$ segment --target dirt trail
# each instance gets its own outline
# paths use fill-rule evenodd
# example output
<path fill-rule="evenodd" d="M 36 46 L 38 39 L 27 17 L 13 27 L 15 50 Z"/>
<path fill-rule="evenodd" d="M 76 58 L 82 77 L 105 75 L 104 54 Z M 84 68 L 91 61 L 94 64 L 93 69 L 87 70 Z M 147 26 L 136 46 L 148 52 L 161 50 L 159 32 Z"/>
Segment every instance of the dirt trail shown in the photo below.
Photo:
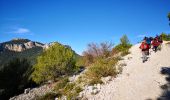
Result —
<path fill-rule="evenodd" d="M 166 83 L 165 76 L 161 75 L 160 72 L 162 67 L 169 67 L 170 69 L 170 46 L 167 45 L 166 46 L 164 42 L 162 50 L 157 52 L 158 53 L 151 52 L 151 54 L 149 57 L 148 61 L 144 63 L 142 63 L 141 56 L 142 56 L 140 51 L 139 48 L 139 44 L 135 45 L 130 49 L 131 52 L 132 53 L 126 56 L 125 55 L 123 62 L 124 62 L 128 65 L 123 68 L 123 72 L 116 78 L 108 84 L 102 86 L 100 93 L 99 93 L 96 95 L 90 96 L 92 95 L 87 96 L 88 100 L 146 100 L 148 99 L 155 100 L 161 95 L 162 91 L 163 90 L 159 87 L 162 85 Z M 127 59 L 130 57 L 132 57 L 132 59 Z"/>

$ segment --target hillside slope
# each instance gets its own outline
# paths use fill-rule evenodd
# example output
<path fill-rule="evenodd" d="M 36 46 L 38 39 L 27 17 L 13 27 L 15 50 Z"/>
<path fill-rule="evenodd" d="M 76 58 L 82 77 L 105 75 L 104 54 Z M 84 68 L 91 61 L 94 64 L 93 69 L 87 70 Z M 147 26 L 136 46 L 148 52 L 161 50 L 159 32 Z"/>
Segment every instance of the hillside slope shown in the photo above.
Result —
<path fill-rule="evenodd" d="M 43 44 L 39 42 L 35 42 L 28 39 L 14 39 L 9 41 L 1 43 L 0 44 L 0 68 L 2 68 L 5 64 L 9 63 L 9 61 L 13 60 L 15 58 L 27 58 L 30 62 L 31 60 L 32 65 L 34 63 L 37 56 L 41 53 L 42 53 L 44 44 Z"/>
<path fill-rule="evenodd" d="M 166 84 L 165 76 L 160 73 L 161 69 L 164 67 L 169 67 L 170 69 L 170 45 L 168 45 L 165 43 L 164 42 L 162 50 L 157 52 L 158 53 L 151 52 L 151 54 L 147 62 L 143 63 L 141 57 L 142 55 L 140 51 L 139 46 L 141 44 L 134 45 L 130 50 L 131 52 L 132 53 L 124 57 L 124 60 L 120 61 L 127 64 L 127 66 L 124 66 L 122 74 L 120 74 L 114 79 L 109 83 L 104 85 L 101 87 L 101 91 L 96 95 L 87 95 L 88 100 L 155 100 L 161 95 L 162 95 L 163 90 L 159 87 L 161 86 L 165 84 Z"/>

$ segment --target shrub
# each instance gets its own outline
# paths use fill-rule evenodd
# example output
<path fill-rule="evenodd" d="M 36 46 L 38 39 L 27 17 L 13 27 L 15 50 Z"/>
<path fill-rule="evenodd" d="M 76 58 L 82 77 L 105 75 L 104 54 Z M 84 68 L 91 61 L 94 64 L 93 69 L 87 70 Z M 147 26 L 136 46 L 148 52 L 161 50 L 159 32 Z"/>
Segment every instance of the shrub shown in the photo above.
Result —
<path fill-rule="evenodd" d="M 129 54 L 129 50 L 131 47 L 132 46 L 129 41 L 127 36 L 125 35 L 124 34 L 120 40 L 121 43 L 116 46 L 112 49 L 112 55 L 114 55 L 120 52 L 121 52 L 121 56 L 125 56 L 125 55 Z"/>
<path fill-rule="evenodd" d="M 165 41 L 170 41 L 170 34 L 162 33 L 161 32 L 162 39 Z"/>
<path fill-rule="evenodd" d="M 69 48 L 58 43 L 53 44 L 50 48 L 46 50 L 37 58 L 37 62 L 34 67 L 34 71 L 32 75 L 32 79 L 37 83 L 41 83 L 46 81 L 49 80 L 54 80 L 59 77 L 65 75 L 69 75 L 71 74 L 77 69 L 75 65 L 75 55 L 74 51 Z"/>
<path fill-rule="evenodd" d="M 86 77 L 89 81 L 88 80 L 88 84 L 92 84 L 101 83 L 101 77 L 111 76 L 115 76 L 117 74 L 116 70 L 115 65 L 116 64 L 118 60 L 114 58 L 110 59 L 112 58 L 108 59 L 98 59 L 98 61 L 97 61 L 89 67 L 88 71 L 84 74 L 86 74 L 85 79 Z"/>
<path fill-rule="evenodd" d="M 75 88 L 76 93 L 79 93 L 84 90 L 79 86 L 78 86 L 76 87 Z"/>
<path fill-rule="evenodd" d="M 67 79 L 65 78 L 63 79 L 57 83 L 54 89 L 57 94 L 61 94 L 56 97 L 66 96 L 68 100 L 75 100 L 76 98 L 83 89 L 80 87 L 75 83 L 69 83 L 68 81 L 68 77 Z"/>
<path fill-rule="evenodd" d="M 55 91 L 60 91 L 60 89 L 62 89 L 66 86 L 69 81 L 68 78 L 64 78 L 60 80 L 56 83 L 56 84 L 54 88 Z"/>
<path fill-rule="evenodd" d="M 87 66 L 95 62 L 96 58 L 106 58 L 110 56 L 112 47 L 113 47 L 113 44 L 110 42 L 103 42 L 99 44 L 96 43 L 92 43 L 88 44 L 88 49 L 87 50 L 83 52 L 84 61 L 86 66 Z"/>
<path fill-rule="evenodd" d="M 83 89 L 78 86 L 74 83 L 70 83 L 66 85 L 63 91 L 63 94 L 67 96 L 67 100 L 76 100 L 76 98 Z"/>
<path fill-rule="evenodd" d="M 67 94 L 72 91 L 75 85 L 75 83 L 70 83 L 65 86 L 63 91 L 65 95 L 69 95 Z"/>
<path fill-rule="evenodd" d="M 70 92 L 68 92 L 66 96 L 67 96 L 67 100 L 77 100 L 77 97 L 79 94 L 83 89 L 82 88 L 78 86 L 74 86 Z"/>

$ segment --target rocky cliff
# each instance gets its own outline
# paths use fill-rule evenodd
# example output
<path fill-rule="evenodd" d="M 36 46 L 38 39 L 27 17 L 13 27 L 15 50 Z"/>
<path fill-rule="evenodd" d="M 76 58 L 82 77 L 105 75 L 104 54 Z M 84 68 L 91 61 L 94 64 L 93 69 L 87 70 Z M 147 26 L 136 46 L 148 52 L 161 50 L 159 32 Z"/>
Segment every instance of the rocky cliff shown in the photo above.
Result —
<path fill-rule="evenodd" d="M 0 44 L 0 50 L 1 52 L 6 51 L 10 51 L 21 52 L 28 49 L 35 47 L 44 47 L 44 44 L 37 42 L 32 41 L 27 39 L 14 39 L 12 40 L 7 42 L 1 43 Z"/>

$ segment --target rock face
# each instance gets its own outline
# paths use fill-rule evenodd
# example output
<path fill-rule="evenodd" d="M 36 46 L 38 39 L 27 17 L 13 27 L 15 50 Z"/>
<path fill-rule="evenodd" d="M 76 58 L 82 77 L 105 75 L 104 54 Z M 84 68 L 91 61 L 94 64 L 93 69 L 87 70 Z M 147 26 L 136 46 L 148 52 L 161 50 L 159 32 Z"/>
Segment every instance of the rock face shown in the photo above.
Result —
<path fill-rule="evenodd" d="M 8 50 L 13 51 L 20 52 L 26 49 L 25 46 L 26 45 L 20 44 L 5 44 L 4 46 L 4 50 Z"/>
<path fill-rule="evenodd" d="M 21 52 L 28 49 L 38 46 L 39 47 L 44 47 L 44 44 L 36 42 L 26 39 L 14 39 L 12 40 L 7 42 L 1 43 L 0 44 L 0 50 L 1 52 L 9 50 L 10 51 Z"/>

